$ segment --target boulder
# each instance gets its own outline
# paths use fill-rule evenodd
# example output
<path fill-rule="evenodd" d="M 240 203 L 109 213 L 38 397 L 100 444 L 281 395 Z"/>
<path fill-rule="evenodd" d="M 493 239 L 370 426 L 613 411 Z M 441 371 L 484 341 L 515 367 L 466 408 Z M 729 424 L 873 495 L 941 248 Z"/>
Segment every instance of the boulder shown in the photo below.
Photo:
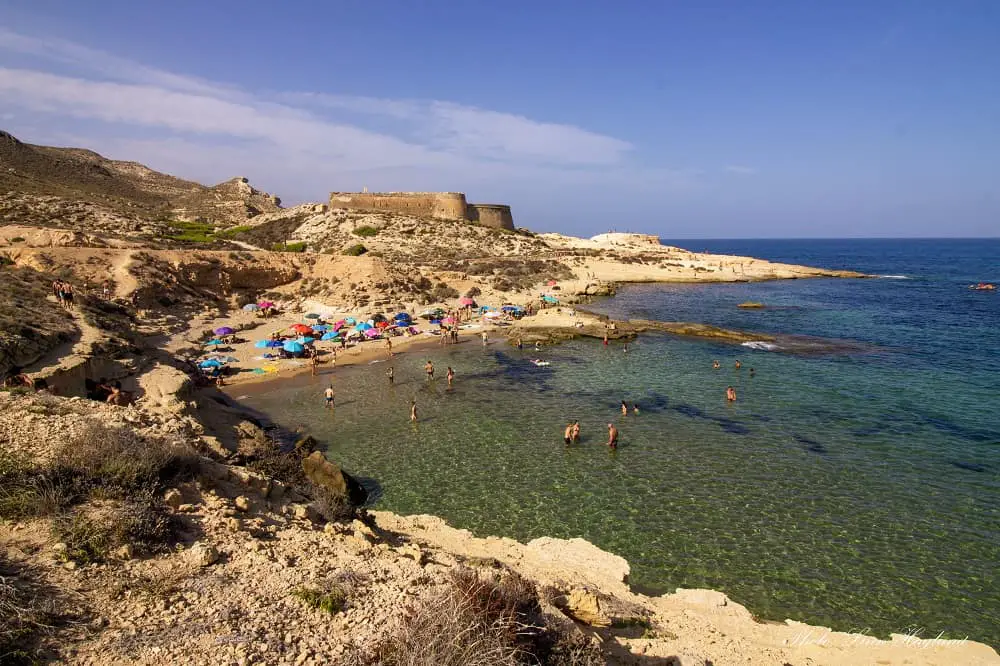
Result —
<path fill-rule="evenodd" d="M 189 561 L 197 566 L 202 567 L 210 566 L 219 560 L 220 555 L 217 549 L 214 545 L 197 542 L 187 551 L 186 557 Z"/>
<path fill-rule="evenodd" d="M 242 512 L 248 512 L 251 507 L 250 501 L 248 497 L 242 495 L 235 498 L 234 503 L 236 509 Z"/>
<path fill-rule="evenodd" d="M 175 488 L 172 488 L 167 490 L 163 499 L 165 504 L 175 510 L 184 502 L 180 491 Z"/>
<path fill-rule="evenodd" d="M 598 595 L 584 588 L 576 588 L 571 591 L 566 600 L 564 611 L 573 618 L 590 626 L 605 627 L 612 625 L 612 620 L 603 608 Z"/>
<path fill-rule="evenodd" d="M 310 455 L 304 458 L 302 462 L 304 473 L 308 480 L 318 487 L 330 493 L 333 497 L 342 498 L 348 503 L 357 506 L 363 504 L 367 499 L 367 493 L 360 483 L 348 474 L 344 473 L 338 465 L 327 460 L 321 452 L 313 451 Z"/>

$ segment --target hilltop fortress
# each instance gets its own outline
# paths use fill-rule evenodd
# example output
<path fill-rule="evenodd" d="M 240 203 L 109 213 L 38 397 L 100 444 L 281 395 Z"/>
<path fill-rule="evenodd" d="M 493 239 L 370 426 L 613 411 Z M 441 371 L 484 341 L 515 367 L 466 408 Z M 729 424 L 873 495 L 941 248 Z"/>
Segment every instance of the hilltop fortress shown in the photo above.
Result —
<path fill-rule="evenodd" d="M 330 209 L 343 208 L 357 210 L 390 212 L 415 216 L 464 221 L 514 231 L 514 226 L 511 211 L 509 205 L 467 203 L 465 193 L 445 192 L 391 192 L 383 193 L 331 192 L 330 197 Z"/>

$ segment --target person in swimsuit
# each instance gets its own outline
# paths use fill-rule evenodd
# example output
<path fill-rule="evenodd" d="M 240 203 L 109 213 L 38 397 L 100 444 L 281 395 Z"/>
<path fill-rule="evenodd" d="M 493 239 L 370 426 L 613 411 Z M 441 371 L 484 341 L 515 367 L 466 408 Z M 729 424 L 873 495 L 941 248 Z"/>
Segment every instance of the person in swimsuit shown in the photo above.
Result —
<path fill-rule="evenodd" d="M 580 428 L 579 421 L 575 421 L 573 424 L 572 433 L 572 438 L 575 443 L 579 443 L 580 439 Z"/>
<path fill-rule="evenodd" d="M 447 379 L 448 387 L 451 388 L 454 380 L 455 374 L 452 368 L 449 366 L 447 369 L 446 377 Z"/>
<path fill-rule="evenodd" d="M 712 365 L 713 369 L 719 369 L 721 366 L 718 360 L 714 360 Z"/>
<path fill-rule="evenodd" d="M 726 390 L 726 395 L 727 401 L 731 402 L 735 402 L 737 398 L 735 388 L 729 385 Z"/>
<path fill-rule="evenodd" d="M 488 333 L 484 330 L 481 335 L 482 340 L 482 344 L 484 347 L 487 346 L 488 342 Z"/>
<path fill-rule="evenodd" d="M 392 344 L 391 340 L 387 337 L 385 339 L 387 352 L 388 354 L 388 358 L 392 358 L 394 355 L 392 349 Z"/>
<path fill-rule="evenodd" d="M 753 377 L 755 373 L 755 370 L 752 366 L 749 370 L 749 373 L 751 377 Z"/>
<path fill-rule="evenodd" d="M 616 449 L 618 444 L 618 431 L 612 423 L 608 423 L 608 431 L 609 435 L 608 446 L 612 449 Z"/>
<path fill-rule="evenodd" d="M 737 359 L 735 362 L 735 367 L 736 369 L 740 369 L 741 367 L 741 362 Z"/>
<path fill-rule="evenodd" d="M 410 420 L 415 423 L 418 419 L 415 399 L 412 399 L 410 407 Z"/>
<path fill-rule="evenodd" d="M 633 414 L 639 415 L 639 408 L 637 403 L 633 403 Z"/>
<path fill-rule="evenodd" d="M 310 367 L 312 376 L 316 376 L 318 367 L 318 358 L 316 354 L 312 354 L 310 357 Z"/>
<path fill-rule="evenodd" d="M 386 374 L 390 385 L 394 385 L 394 369 L 391 367 L 388 369 Z"/>
<path fill-rule="evenodd" d="M 609 342 L 607 334 L 605 334 L 603 338 L 603 345 L 606 346 L 610 343 Z"/>
<path fill-rule="evenodd" d="M 628 348 L 628 344 L 626 341 L 623 346 L 623 353 L 625 353 L 627 354 L 629 350 Z"/>
<path fill-rule="evenodd" d="M 568 446 L 573 442 L 574 423 L 569 423 L 566 427 L 564 431 L 564 443 Z"/>
<path fill-rule="evenodd" d="M 428 380 L 433 379 L 434 375 L 434 369 L 433 364 L 429 359 L 425 365 L 425 370 Z"/>
<path fill-rule="evenodd" d="M 628 414 L 628 409 L 627 405 L 625 401 L 621 401 L 621 411 L 623 416 L 627 416 Z"/>
<path fill-rule="evenodd" d="M 518 350 L 523 350 L 523 344 L 522 340 L 519 336 L 516 340 L 516 346 Z"/>
<path fill-rule="evenodd" d="M 326 408 L 332 408 L 334 405 L 334 391 L 331 384 L 324 392 L 325 400 L 325 404 Z"/>

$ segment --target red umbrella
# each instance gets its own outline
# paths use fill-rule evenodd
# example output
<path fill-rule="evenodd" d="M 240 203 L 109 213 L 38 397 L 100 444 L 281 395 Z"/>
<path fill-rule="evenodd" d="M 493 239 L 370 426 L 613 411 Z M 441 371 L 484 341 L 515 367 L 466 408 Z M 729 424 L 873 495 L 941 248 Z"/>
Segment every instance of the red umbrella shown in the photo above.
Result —
<path fill-rule="evenodd" d="M 548 286 L 555 286 L 557 283 L 557 281 L 555 280 L 549 280 L 547 283 Z"/>
<path fill-rule="evenodd" d="M 474 299 L 468 297 L 464 297 L 460 299 L 459 304 L 464 307 L 476 306 Z"/>
<path fill-rule="evenodd" d="M 306 325 L 297 323 L 291 326 L 290 330 L 303 335 L 311 333 L 312 331 L 311 327 Z"/>

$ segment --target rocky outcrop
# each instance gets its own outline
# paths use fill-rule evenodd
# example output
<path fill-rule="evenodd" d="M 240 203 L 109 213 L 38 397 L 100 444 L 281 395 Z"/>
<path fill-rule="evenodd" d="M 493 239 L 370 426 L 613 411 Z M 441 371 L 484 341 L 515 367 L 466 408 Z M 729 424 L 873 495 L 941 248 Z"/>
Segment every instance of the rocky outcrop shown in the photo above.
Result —
<path fill-rule="evenodd" d="M 367 494 L 361 485 L 349 475 L 343 472 L 339 466 L 327 460 L 321 452 L 315 451 L 303 459 L 302 465 L 306 478 L 317 487 L 321 488 L 335 497 L 356 505 L 364 504 L 367 499 Z"/>

